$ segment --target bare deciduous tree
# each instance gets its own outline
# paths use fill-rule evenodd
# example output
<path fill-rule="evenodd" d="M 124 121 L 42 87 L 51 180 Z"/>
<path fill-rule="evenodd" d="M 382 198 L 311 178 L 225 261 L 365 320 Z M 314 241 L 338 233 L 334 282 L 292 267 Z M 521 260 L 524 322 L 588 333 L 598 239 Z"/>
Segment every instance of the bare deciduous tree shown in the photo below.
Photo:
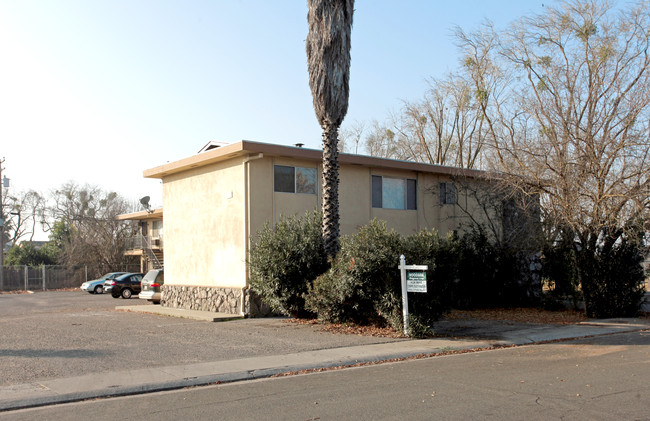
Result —
<path fill-rule="evenodd" d="M 423 99 L 416 101 L 404 101 L 402 109 L 384 124 L 374 121 L 371 128 L 365 135 L 365 152 L 372 156 L 467 168 L 482 168 L 487 130 L 479 102 L 475 96 L 472 82 L 457 74 L 450 74 L 444 80 L 430 79 L 429 88 Z M 345 130 L 359 138 L 363 131 L 359 132 L 358 124 Z"/>
<path fill-rule="evenodd" d="M 485 139 L 484 120 L 470 82 L 458 75 L 451 74 L 444 80 L 431 79 L 429 83 L 430 87 L 423 100 L 415 102 L 404 102 L 404 108 L 394 126 L 403 159 L 462 168 L 480 168 Z"/>
<path fill-rule="evenodd" d="M 650 20 L 647 4 L 642 2 L 629 9 L 615 10 L 605 3 L 596 1 L 569 1 L 556 8 L 548 8 L 547 14 L 522 19 L 501 34 L 488 31 L 478 36 L 460 35 L 468 55 L 469 70 L 474 73 L 478 92 L 486 97 L 483 114 L 492 127 L 490 132 L 495 146 L 496 169 L 508 174 L 518 175 L 538 188 L 548 218 L 580 235 L 582 242 L 595 242 L 603 229 L 621 228 L 627 222 L 648 212 L 650 180 L 648 169 L 650 165 L 650 74 L 649 38 Z M 474 58 L 479 56 L 486 57 L 482 65 Z M 505 74 L 518 76 L 505 82 Z M 498 81 L 490 85 L 479 83 L 486 80 Z"/>
<path fill-rule="evenodd" d="M 630 259 L 628 266 L 636 266 L 639 239 L 648 226 L 650 201 L 650 9 L 644 0 L 617 10 L 602 0 L 567 0 L 554 7 L 548 7 L 543 15 L 520 19 L 503 32 L 497 32 L 488 24 L 480 31 L 468 34 L 459 30 L 457 35 L 466 55 L 465 68 L 475 84 L 475 89 L 493 146 L 491 155 L 493 168 L 501 172 L 514 188 L 539 195 L 544 213 L 543 218 L 551 241 L 562 239 L 574 244 L 579 277 L 588 315 L 611 314 L 609 306 L 633 310 L 640 293 L 638 272 L 631 272 L 621 282 L 628 282 L 629 295 L 621 297 L 630 305 L 603 304 L 603 296 L 616 294 L 616 288 L 603 292 L 616 276 L 601 261 L 601 256 L 616 256 L 617 248 Z"/>
<path fill-rule="evenodd" d="M 31 190 L 26 192 L 21 192 L 14 195 L 7 195 L 2 203 L 8 207 L 8 223 L 5 229 L 8 235 L 9 244 L 13 247 L 17 242 L 27 236 L 30 242 L 33 240 L 39 220 L 39 216 L 42 212 L 45 204 L 45 199 L 40 193 Z"/>
<path fill-rule="evenodd" d="M 124 261 L 125 241 L 132 234 L 135 227 L 128 221 L 118 221 L 117 216 L 130 210 L 127 201 L 114 192 L 107 193 L 95 186 L 80 186 L 74 183 L 67 183 L 53 193 L 51 202 L 44 212 L 43 219 L 49 228 L 53 228 L 57 224 L 64 224 L 65 238 L 61 245 L 60 259 L 62 264 L 79 265 L 100 265 L 110 270 Z"/>

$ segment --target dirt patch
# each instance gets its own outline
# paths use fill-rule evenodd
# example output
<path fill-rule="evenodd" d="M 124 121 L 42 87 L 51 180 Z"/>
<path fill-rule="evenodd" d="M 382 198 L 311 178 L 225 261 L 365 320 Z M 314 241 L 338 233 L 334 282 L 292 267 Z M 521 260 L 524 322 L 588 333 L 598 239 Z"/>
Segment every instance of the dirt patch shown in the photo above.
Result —
<path fill-rule="evenodd" d="M 570 324 L 583 322 L 588 320 L 584 313 L 579 311 L 573 310 L 551 311 L 535 308 L 498 308 L 494 309 L 468 310 L 454 310 L 443 319 L 452 320 L 472 319 L 483 320 L 490 320 L 509 321 L 521 323 L 550 324 Z"/>
<path fill-rule="evenodd" d="M 499 308 L 495 309 L 467 310 L 454 310 L 447 314 L 442 320 L 482 320 L 509 321 L 519 323 L 544 324 L 570 324 L 583 322 L 587 320 L 583 312 L 572 310 L 554 311 L 532 308 Z M 406 338 L 404 334 L 390 327 L 362 326 L 351 324 L 328 324 L 315 319 L 294 319 L 286 319 L 287 323 L 318 326 L 322 330 L 330 333 L 395 338 Z"/>
<path fill-rule="evenodd" d="M 42 289 L 32 291 L 30 290 L 18 290 L 4 291 L 0 291 L 0 295 L 26 294 L 31 294 L 39 292 L 43 292 Z M 78 289 L 80 288 L 77 287 L 73 288 L 50 289 L 46 290 L 48 291 L 57 291 L 74 292 L 80 290 Z"/>
<path fill-rule="evenodd" d="M 361 326 L 352 324 L 326 323 L 320 321 L 316 319 L 301 319 L 291 318 L 293 319 L 288 319 L 284 322 L 305 325 L 312 325 L 316 326 L 321 330 L 330 333 L 368 336 L 394 338 L 406 338 L 406 336 L 391 327 Z"/>

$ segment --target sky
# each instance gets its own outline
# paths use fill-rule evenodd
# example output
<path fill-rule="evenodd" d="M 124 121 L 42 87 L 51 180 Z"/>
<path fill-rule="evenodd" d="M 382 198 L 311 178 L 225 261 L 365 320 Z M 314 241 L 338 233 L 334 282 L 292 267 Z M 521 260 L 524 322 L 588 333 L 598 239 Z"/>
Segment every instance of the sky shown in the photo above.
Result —
<path fill-rule="evenodd" d="M 287 145 L 303 142 L 307 148 L 320 149 L 321 131 L 313 110 L 306 63 L 305 42 L 308 30 L 306 0 L 0 0 L 0 158 L 4 158 L 3 175 L 11 180 L 11 192 L 35 190 L 46 195 L 69 181 L 97 186 L 135 201 L 147 194 L 155 207 L 163 205 L 161 180 L 144 179 L 142 171 L 196 154 L 208 141 L 233 142 L 248 140 Z M 459 55 L 452 35 L 455 25 L 471 32 L 488 18 L 499 28 L 519 17 L 541 13 L 544 7 L 541 0 L 410 0 L 406 1 L 356 0 L 352 35 L 349 109 L 342 127 L 357 122 L 382 121 L 392 112 L 398 111 L 404 101 L 421 99 L 430 78 L 441 78 L 458 67 Z"/>

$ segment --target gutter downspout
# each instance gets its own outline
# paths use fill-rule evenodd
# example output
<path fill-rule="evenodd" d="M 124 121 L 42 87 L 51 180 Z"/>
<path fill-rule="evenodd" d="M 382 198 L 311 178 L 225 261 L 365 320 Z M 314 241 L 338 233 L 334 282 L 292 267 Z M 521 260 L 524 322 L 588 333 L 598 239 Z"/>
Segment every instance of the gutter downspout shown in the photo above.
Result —
<path fill-rule="evenodd" d="M 244 238 L 245 250 L 245 285 L 241 288 L 240 305 L 240 315 L 244 317 L 246 316 L 244 311 L 245 293 L 249 288 L 248 282 L 249 272 L 249 266 L 248 259 L 250 236 L 250 222 L 249 218 L 250 214 L 250 203 L 249 180 L 249 174 L 250 168 L 247 164 L 254 160 L 260 159 L 264 157 L 263 153 L 260 153 L 254 156 L 249 156 L 242 161 L 243 179 L 244 204 L 243 209 Z"/>

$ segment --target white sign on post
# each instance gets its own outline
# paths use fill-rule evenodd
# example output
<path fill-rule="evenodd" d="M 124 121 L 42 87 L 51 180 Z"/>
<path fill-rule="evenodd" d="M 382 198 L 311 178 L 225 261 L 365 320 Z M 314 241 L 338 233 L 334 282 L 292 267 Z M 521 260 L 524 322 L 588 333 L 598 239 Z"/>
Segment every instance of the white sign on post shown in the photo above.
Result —
<path fill-rule="evenodd" d="M 408 336 L 408 292 L 426 292 L 426 270 L 428 270 L 428 265 L 406 265 L 405 256 L 401 254 L 400 259 L 400 263 L 397 269 L 400 269 L 401 279 L 402 298 L 403 308 L 403 316 L 404 334 Z M 422 288 L 422 282 L 424 282 L 424 291 L 411 291 L 408 287 L 408 281 L 413 281 L 413 288 Z M 409 279 L 407 279 L 407 270 L 412 271 L 420 271 L 418 272 L 409 272 Z"/>

